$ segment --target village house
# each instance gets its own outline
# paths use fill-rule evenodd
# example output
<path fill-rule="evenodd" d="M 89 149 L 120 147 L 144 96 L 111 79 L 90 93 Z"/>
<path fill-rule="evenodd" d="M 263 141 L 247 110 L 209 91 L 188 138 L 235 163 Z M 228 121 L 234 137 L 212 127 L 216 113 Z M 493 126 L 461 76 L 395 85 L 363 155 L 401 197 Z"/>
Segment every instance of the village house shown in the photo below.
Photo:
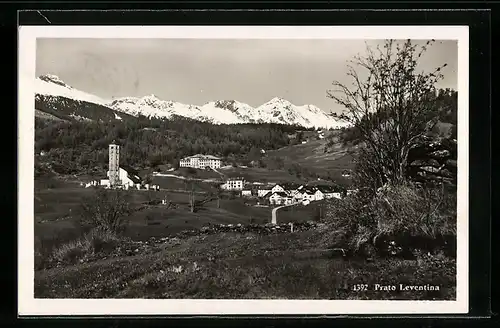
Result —
<path fill-rule="evenodd" d="M 291 183 L 278 183 L 280 184 L 276 184 L 271 188 L 267 187 L 257 190 L 257 193 L 258 197 L 268 198 L 274 193 L 284 193 L 288 195 L 289 197 L 293 199 L 295 194 L 301 186 L 297 184 Z"/>
<path fill-rule="evenodd" d="M 257 196 L 260 197 L 264 197 L 269 193 L 271 192 L 271 189 L 258 189 L 257 192 Z"/>
<path fill-rule="evenodd" d="M 189 167 L 199 169 L 205 169 L 207 168 L 216 169 L 221 167 L 221 158 L 215 156 L 209 155 L 199 154 L 187 157 L 180 160 L 179 165 L 181 167 Z"/>
<path fill-rule="evenodd" d="M 236 178 L 231 178 L 227 179 L 225 183 L 222 185 L 221 186 L 222 189 L 232 191 L 230 190 L 235 190 L 239 191 L 243 190 L 245 183 L 245 182 L 244 178 L 238 177 Z"/>
<path fill-rule="evenodd" d="M 285 192 L 285 188 L 281 185 L 279 184 L 277 184 L 271 188 L 271 192 L 273 193 L 280 192 Z"/>
<path fill-rule="evenodd" d="M 251 197 L 252 195 L 252 190 L 246 189 L 244 190 L 242 190 L 241 195 L 245 197 Z"/>
<path fill-rule="evenodd" d="M 295 183 L 282 183 L 281 185 L 282 187 L 285 191 L 287 193 L 291 196 L 298 192 L 299 188 L 303 186 Z"/>
<path fill-rule="evenodd" d="M 342 194 L 340 189 L 332 186 L 320 185 L 316 186 L 316 188 L 323 194 L 324 198 L 329 199 L 334 198 L 338 198 L 338 199 L 342 198 Z"/>
<path fill-rule="evenodd" d="M 268 199 L 269 199 L 269 203 L 273 205 L 288 205 L 293 203 L 293 198 L 288 195 L 287 193 L 283 192 L 272 192 Z"/>
<path fill-rule="evenodd" d="M 296 193 L 293 197 L 297 200 L 311 202 L 309 201 L 321 200 L 321 194 L 316 193 L 318 192 L 317 188 L 310 186 L 302 186 Z"/>

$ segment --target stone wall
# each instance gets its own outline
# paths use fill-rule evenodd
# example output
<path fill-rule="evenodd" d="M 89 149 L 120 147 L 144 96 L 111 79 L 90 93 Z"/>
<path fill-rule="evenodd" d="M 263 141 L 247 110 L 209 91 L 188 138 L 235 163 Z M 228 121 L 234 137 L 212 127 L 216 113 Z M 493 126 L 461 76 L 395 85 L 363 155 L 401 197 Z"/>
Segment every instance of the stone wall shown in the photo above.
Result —
<path fill-rule="evenodd" d="M 421 183 L 444 182 L 444 183 L 456 185 L 457 181 L 457 140 L 448 138 L 434 138 L 426 137 L 419 144 L 411 149 L 408 157 L 409 167 L 407 173 L 412 180 Z"/>

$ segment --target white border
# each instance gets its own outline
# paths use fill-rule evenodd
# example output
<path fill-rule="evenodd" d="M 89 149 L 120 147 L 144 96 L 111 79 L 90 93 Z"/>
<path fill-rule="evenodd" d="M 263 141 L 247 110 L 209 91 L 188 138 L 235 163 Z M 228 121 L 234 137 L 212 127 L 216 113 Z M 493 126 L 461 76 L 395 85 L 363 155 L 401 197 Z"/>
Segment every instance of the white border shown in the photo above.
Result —
<path fill-rule="evenodd" d="M 18 315 L 25 315 L 193 315 L 244 314 L 248 315 L 303 314 L 317 315 L 340 314 L 451 314 L 468 312 L 468 120 L 468 80 L 469 76 L 468 41 L 469 32 L 467 26 L 355 26 L 351 27 L 331 26 L 140 26 L 20 26 L 19 31 L 19 57 L 18 160 L 18 198 L 19 202 L 18 215 Z M 421 301 L 291 300 L 134 300 L 112 299 L 99 300 L 53 299 L 34 299 L 34 101 L 34 91 L 33 87 L 36 63 L 36 38 L 152 38 L 157 38 L 198 38 L 221 39 L 241 38 L 266 39 L 443 39 L 458 41 L 458 162 L 457 289 L 457 301 Z"/>

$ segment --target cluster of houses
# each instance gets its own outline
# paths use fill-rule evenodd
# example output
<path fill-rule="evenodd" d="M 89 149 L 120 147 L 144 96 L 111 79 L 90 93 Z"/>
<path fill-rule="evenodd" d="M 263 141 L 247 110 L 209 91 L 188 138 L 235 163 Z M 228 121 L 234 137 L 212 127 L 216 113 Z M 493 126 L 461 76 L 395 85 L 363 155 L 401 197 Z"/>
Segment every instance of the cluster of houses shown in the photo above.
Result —
<path fill-rule="evenodd" d="M 269 186 L 261 186 L 257 188 L 248 188 L 244 178 L 239 177 L 228 179 L 225 183 L 220 186 L 224 190 L 240 192 L 242 197 L 256 197 L 272 205 L 288 205 L 297 203 L 301 203 L 307 205 L 311 202 L 326 199 L 336 198 L 340 199 L 345 195 L 344 190 L 336 186 L 324 185 L 304 185 L 289 183 L 280 183 Z"/>
<path fill-rule="evenodd" d="M 262 198 L 268 201 L 272 205 L 289 205 L 301 202 L 303 205 L 307 205 L 311 202 L 326 199 L 336 198 L 340 199 L 343 195 L 343 191 L 338 187 L 327 185 L 314 185 L 310 186 L 306 185 L 300 185 L 288 183 L 276 184 L 270 190 L 264 189 L 258 190 L 258 193 L 263 194 Z"/>

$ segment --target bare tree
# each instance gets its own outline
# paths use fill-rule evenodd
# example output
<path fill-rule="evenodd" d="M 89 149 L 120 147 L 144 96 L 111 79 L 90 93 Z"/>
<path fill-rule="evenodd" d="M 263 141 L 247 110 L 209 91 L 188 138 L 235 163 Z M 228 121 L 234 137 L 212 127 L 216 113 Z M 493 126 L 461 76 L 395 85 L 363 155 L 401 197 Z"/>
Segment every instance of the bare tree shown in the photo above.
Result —
<path fill-rule="evenodd" d="M 342 114 L 334 116 L 350 123 L 358 130 L 362 141 L 365 147 L 365 157 L 371 159 L 369 165 L 376 176 L 375 183 L 379 186 L 387 182 L 397 184 L 406 180 L 406 173 L 408 153 L 412 146 L 418 142 L 420 137 L 436 123 L 435 88 L 436 82 L 443 78 L 441 71 L 445 64 L 428 73 L 417 71 L 418 62 L 434 40 L 427 41 L 424 45 L 419 46 L 408 40 L 404 42 L 397 42 L 393 40 L 386 40 L 382 47 L 378 46 L 374 49 L 368 46 L 366 57 L 357 56 L 350 62 L 348 74 L 352 81 L 352 86 L 348 86 L 337 81 L 333 82 L 334 89 L 327 91 L 327 95 L 346 109 Z"/>
<path fill-rule="evenodd" d="M 90 197 L 84 199 L 81 205 L 82 220 L 84 224 L 89 224 L 93 227 L 103 229 L 113 233 L 120 232 L 124 225 L 124 219 L 133 212 L 127 200 L 124 195 L 124 192 L 120 190 L 113 190 L 97 189 L 95 194 Z"/>

